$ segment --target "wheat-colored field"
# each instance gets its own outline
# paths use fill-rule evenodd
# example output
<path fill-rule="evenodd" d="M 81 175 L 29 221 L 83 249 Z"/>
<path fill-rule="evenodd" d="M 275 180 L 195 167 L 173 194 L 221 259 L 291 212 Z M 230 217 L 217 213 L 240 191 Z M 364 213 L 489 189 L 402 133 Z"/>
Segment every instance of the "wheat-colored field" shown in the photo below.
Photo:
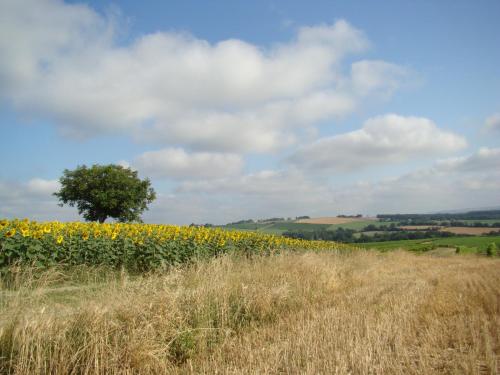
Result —
<path fill-rule="evenodd" d="M 229 374 L 498 374 L 500 347 L 500 260 L 465 256 L 440 258 L 403 252 L 385 253 L 360 251 L 349 253 L 294 253 L 249 259 L 226 256 L 162 273 L 136 276 L 124 273 L 81 268 L 72 271 L 52 270 L 42 274 L 13 269 L 9 275 L 2 278 L 0 308 L 0 373 L 25 374 L 188 374 L 192 373 Z"/>
<path fill-rule="evenodd" d="M 443 231 L 450 232 L 456 234 L 462 234 L 479 235 L 483 235 L 489 233 L 493 231 L 496 232 L 500 231 L 500 228 L 493 228 L 467 227 L 448 227 L 440 229 Z"/>

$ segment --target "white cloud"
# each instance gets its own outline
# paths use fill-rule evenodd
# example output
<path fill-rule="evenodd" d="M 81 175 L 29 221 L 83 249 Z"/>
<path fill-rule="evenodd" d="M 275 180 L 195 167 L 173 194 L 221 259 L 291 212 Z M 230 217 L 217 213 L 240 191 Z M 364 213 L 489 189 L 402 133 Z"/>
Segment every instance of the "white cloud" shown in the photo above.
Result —
<path fill-rule="evenodd" d="M 233 176 L 239 174 L 243 167 L 243 160 L 239 155 L 233 154 L 211 153 L 204 152 L 186 153 L 182 148 L 168 148 L 156 151 L 145 152 L 137 158 L 133 164 L 135 168 L 139 169 L 142 173 L 151 177 L 178 179 L 210 179 L 227 176 Z"/>
<path fill-rule="evenodd" d="M 414 213 L 463 208 L 500 206 L 500 169 L 490 167 L 498 164 L 500 149 L 480 149 L 476 153 L 460 158 L 451 158 L 438 161 L 429 167 L 416 170 L 399 176 L 372 181 L 361 181 L 340 187 L 328 182 L 324 179 L 305 174 L 299 170 L 264 171 L 235 178 L 209 181 L 190 181 L 182 184 L 171 200 L 190 200 L 185 197 L 196 197 L 198 207 L 209 207 L 210 202 L 219 202 L 225 207 L 222 213 L 218 211 L 215 217 L 221 222 L 247 218 L 260 218 L 270 216 L 295 216 L 303 214 L 315 216 L 326 216 L 340 214 Z M 206 215 L 200 222 L 209 220 L 210 216 Z M 224 205 L 229 196 L 230 205 Z"/>
<path fill-rule="evenodd" d="M 237 177 L 200 181 L 187 181 L 182 183 L 173 195 L 167 201 L 179 210 L 186 211 L 186 205 L 196 210 L 193 219 L 184 219 L 184 222 L 195 220 L 202 222 L 224 223 L 245 218 L 283 217 L 293 217 L 303 214 L 316 215 L 328 208 L 334 209 L 335 199 L 330 187 L 326 184 L 311 180 L 297 170 L 266 170 Z M 156 221 L 160 221 L 153 208 L 146 216 Z M 172 220 L 182 220 L 182 214 L 171 213 Z M 183 205 L 179 202 L 189 202 L 193 199 L 196 203 L 192 205 L 188 203 Z M 165 201 L 159 201 L 159 205 L 167 207 Z"/>
<path fill-rule="evenodd" d="M 296 169 L 282 170 L 267 170 L 244 175 L 201 180 L 188 180 L 181 182 L 176 190 L 168 195 L 159 191 L 158 198 L 143 215 L 147 222 L 188 224 L 192 222 L 201 223 L 224 223 L 246 218 L 259 218 L 276 216 L 293 217 L 298 215 L 327 216 L 340 214 L 417 213 L 461 208 L 490 207 L 500 206 L 500 169 L 491 167 L 498 164 L 500 149 L 481 149 L 470 155 L 460 158 L 451 158 L 438 161 L 430 166 L 398 176 L 372 181 L 360 181 L 342 186 L 317 176 L 312 176 Z M 34 179 L 26 183 L 14 183 L 0 182 L 0 217 L 28 217 L 38 220 L 78 220 L 77 208 L 59 207 L 50 187 L 55 185 L 55 181 Z"/>
<path fill-rule="evenodd" d="M 499 132 L 500 132 L 500 113 L 497 113 L 490 116 L 486 119 L 484 127 L 485 127 L 486 131 Z"/>
<path fill-rule="evenodd" d="M 353 112 L 365 95 L 392 92 L 403 78 L 405 69 L 382 61 L 360 61 L 352 65 L 351 77 L 343 75 L 346 57 L 366 51 L 370 44 L 364 34 L 343 20 L 330 24 L 300 28 L 295 38 L 285 43 L 262 47 L 232 38 L 212 44 L 184 33 L 162 32 L 145 35 L 125 45 L 116 42 L 116 22 L 105 18 L 86 6 L 69 4 L 54 0 L 7 0 L 0 3 L 0 97 L 12 103 L 19 111 L 44 116 L 55 121 L 62 132 L 69 136 L 80 137 L 96 136 L 106 132 L 121 132 L 142 140 L 160 142 L 165 146 L 184 146 L 201 151 L 234 152 L 269 152 L 295 142 L 297 127 L 309 127 L 320 121 Z"/>
<path fill-rule="evenodd" d="M 367 51 L 371 44 L 363 33 L 345 21 L 300 28 L 292 39 L 280 44 L 261 46 L 234 39 L 212 43 L 188 34 L 169 31 L 147 34 L 128 42 L 118 41 L 119 24 L 84 5 L 67 4 L 60 0 L 0 0 L 0 101 L 9 103 L 21 113 L 54 121 L 62 133 L 72 137 L 92 137 L 107 133 L 124 135 L 154 145 L 159 150 L 146 152 L 134 160 L 120 161 L 120 165 L 136 167 L 153 178 L 175 179 L 180 182 L 172 194 L 161 192 L 145 218 L 157 222 L 223 222 L 248 217 L 312 215 L 317 216 L 345 213 L 395 211 L 417 212 L 464 206 L 484 206 L 498 202 L 499 172 L 499 150 L 485 148 L 472 155 L 441 160 L 431 167 L 390 179 L 357 183 L 341 188 L 313 171 L 351 171 L 370 166 L 448 155 L 464 148 L 467 144 L 463 137 L 439 128 L 430 119 L 389 115 L 368 119 L 359 130 L 320 139 L 297 150 L 291 157 L 288 170 L 255 172 L 243 175 L 244 153 L 269 153 L 306 142 L 317 133 L 314 125 L 334 122 L 358 110 L 365 102 L 374 98 L 387 99 L 407 81 L 410 69 L 381 60 L 356 60 L 356 55 Z M 24 183 L 0 182 L 0 216 L 27 216 L 40 220 L 78 218 L 75 208 L 58 208 L 56 199 L 50 194 L 58 188 L 58 181 L 36 178 Z M 496 114 L 487 119 L 485 127 L 490 130 L 499 130 L 500 116 Z"/>
<path fill-rule="evenodd" d="M 265 170 L 241 176 L 237 178 L 227 178 L 210 181 L 191 181 L 182 183 L 178 188 L 178 192 L 227 193 L 234 193 L 257 196 L 266 196 L 281 197 L 287 200 L 291 200 L 292 196 L 301 195 L 309 191 L 317 193 L 320 189 L 313 187 L 318 184 L 311 184 L 301 172 L 297 170 L 292 169 L 290 170 Z"/>
<path fill-rule="evenodd" d="M 131 167 L 129 162 L 125 160 L 119 160 L 116 164 L 124 168 L 129 168 Z"/>
<path fill-rule="evenodd" d="M 451 172 L 498 172 L 500 169 L 500 148 L 480 148 L 477 153 L 468 156 L 448 159 L 438 161 L 436 168 L 439 170 Z"/>
<path fill-rule="evenodd" d="M 352 86 L 354 91 L 362 95 L 367 95 L 377 91 L 381 91 L 386 95 L 390 95 L 399 88 L 401 84 L 408 75 L 409 73 L 407 69 L 397 65 L 383 61 L 379 61 L 363 60 L 352 64 L 351 71 Z"/>
<path fill-rule="evenodd" d="M 0 181 L 0 218 L 4 217 L 9 218 L 29 218 L 32 220 L 46 221 L 61 220 L 79 220 L 76 208 L 64 207 L 59 207 L 57 198 L 51 195 L 59 189 L 59 185 L 58 181 L 52 180 L 46 180 L 39 178 L 34 178 L 25 183 Z"/>
<path fill-rule="evenodd" d="M 31 193 L 37 195 L 47 196 L 52 194 L 58 191 L 60 187 L 59 181 L 55 180 L 47 180 L 39 178 L 35 178 L 28 181 L 26 186 L 27 190 Z"/>
<path fill-rule="evenodd" d="M 430 119 L 415 117 L 406 117 L 392 114 L 372 118 L 366 121 L 361 129 L 338 135 L 322 138 L 311 144 L 302 147 L 289 159 L 292 163 L 302 168 L 316 170 L 314 169 L 345 171 L 356 170 L 372 165 L 391 163 L 399 163 L 411 158 L 427 158 L 432 156 L 454 152 L 464 148 L 467 144 L 464 138 L 451 132 L 440 130 Z"/>
<path fill-rule="evenodd" d="M 347 201 L 355 202 L 366 210 L 374 213 L 429 212 L 452 209 L 490 207 L 496 207 L 500 205 L 500 169 L 491 167 L 499 164 L 500 149 L 481 149 L 477 152 L 463 158 L 452 158 L 438 161 L 432 167 L 420 169 L 398 177 L 379 181 L 374 183 L 355 186 L 345 190 Z"/>

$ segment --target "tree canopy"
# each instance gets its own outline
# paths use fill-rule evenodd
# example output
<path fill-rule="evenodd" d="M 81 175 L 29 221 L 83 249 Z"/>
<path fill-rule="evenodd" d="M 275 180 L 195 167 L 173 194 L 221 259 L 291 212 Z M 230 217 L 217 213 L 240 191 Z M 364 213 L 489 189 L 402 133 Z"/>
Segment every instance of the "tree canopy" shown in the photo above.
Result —
<path fill-rule="evenodd" d="M 113 218 L 121 222 L 141 221 L 140 215 L 147 209 L 147 204 L 151 203 L 156 197 L 155 191 L 152 187 L 149 179 L 140 180 L 136 171 L 117 165 L 94 165 L 89 168 L 84 165 L 78 167 L 74 170 L 64 170 L 63 175 L 60 179 L 61 189 L 53 194 L 59 198 L 61 206 L 67 204 L 72 207 L 76 205 L 80 214 L 88 221 L 98 221 L 102 223 L 108 218 Z"/>

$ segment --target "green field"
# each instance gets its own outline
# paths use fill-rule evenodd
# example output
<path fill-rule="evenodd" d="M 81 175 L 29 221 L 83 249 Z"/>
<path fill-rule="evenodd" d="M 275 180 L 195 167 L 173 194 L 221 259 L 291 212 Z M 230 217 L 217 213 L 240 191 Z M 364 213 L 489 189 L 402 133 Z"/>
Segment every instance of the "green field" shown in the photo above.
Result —
<path fill-rule="evenodd" d="M 288 221 L 283 222 L 267 223 L 253 223 L 233 224 L 227 225 L 222 228 L 226 229 L 245 230 L 251 230 L 271 234 L 281 234 L 286 231 L 292 231 L 297 230 L 304 231 L 327 230 L 332 226 L 329 224 L 319 224 L 299 223 Z"/>
<path fill-rule="evenodd" d="M 381 222 L 374 220 L 366 220 L 362 221 L 339 224 L 322 224 L 300 223 L 288 221 L 269 223 L 253 223 L 229 224 L 222 227 L 226 229 L 249 230 L 275 234 L 280 234 L 286 231 L 306 231 L 329 230 L 335 230 L 339 228 L 358 230 L 362 230 L 368 225 L 373 224 L 379 226 L 388 226 L 392 224 L 392 222 Z"/>
<path fill-rule="evenodd" d="M 414 251 L 424 251 L 431 250 L 438 247 L 454 247 L 461 246 L 461 253 L 484 253 L 490 243 L 495 242 L 500 249 L 500 236 L 457 236 L 446 238 L 435 238 L 412 240 L 386 241 L 377 242 L 359 243 L 353 244 L 362 248 L 369 248 L 384 251 L 399 249 L 399 248 Z M 340 228 L 349 229 L 360 231 L 370 224 L 378 226 L 389 226 L 394 223 L 399 226 L 399 222 L 395 222 L 368 220 L 354 222 L 341 224 L 320 224 L 298 223 L 289 221 L 270 223 L 249 223 L 228 225 L 222 228 L 238 230 L 249 230 L 263 233 L 279 235 L 286 231 L 301 231 L 336 230 Z M 355 233 L 355 237 L 361 236 L 361 234 L 372 235 L 381 231 Z M 497 220 L 479 220 L 485 223 L 495 222 Z M 478 222 L 477 220 L 462 220 L 469 223 Z"/>
<path fill-rule="evenodd" d="M 488 245 L 493 242 L 496 243 L 497 247 L 500 247 L 500 236 L 472 236 L 470 237 L 461 237 L 439 238 L 413 240 L 391 241 L 380 242 L 360 243 L 355 245 L 360 247 L 380 250 L 384 251 L 398 249 L 400 248 L 415 251 L 423 251 L 438 247 L 451 247 L 462 246 L 464 252 L 471 252 L 476 253 L 481 252 L 485 252 Z"/>
<path fill-rule="evenodd" d="M 272 234 L 281 234 L 286 231 L 303 231 L 326 230 L 336 230 L 340 228 L 361 231 L 368 225 L 384 226 L 385 227 L 395 224 L 397 226 L 401 224 L 399 222 L 370 220 L 361 220 L 363 221 L 358 221 L 340 224 L 320 224 L 300 223 L 288 221 L 269 223 L 253 223 L 231 224 L 223 226 L 224 229 L 247 230 L 255 231 Z M 486 219 L 484 220 L 459 220 L 465 223 L 471 224 L 479 222 L 487 224 L 495 223 L 500 221 L 496 219 Z M 436 226 L 442 222 L 440 221 L 436 221 Z"/>
<path fill-rule="evenodd" d="M 363 230 L 366 226 L 370 225 L 383 226 L 389 226 L 394 223 L 396 225 L 400 224 L 397 222 L 385 222 L 374 220 L 365 220 L 363 221 L 357 221 L 348 223 L 338 224 L 333 224 L 329 225 L 328 229 L 331 230 L 335 230 L 339 228 L 358 230 Z"/>
<path fill-rule="evenodd" d="M 259 231 L 263 230 L 266 227 L 271 225 L 273 224 L 265 223 L 242 223 L 240 224 L 229 224 L 222 227 L 225 229 L 244 230 Z"/>

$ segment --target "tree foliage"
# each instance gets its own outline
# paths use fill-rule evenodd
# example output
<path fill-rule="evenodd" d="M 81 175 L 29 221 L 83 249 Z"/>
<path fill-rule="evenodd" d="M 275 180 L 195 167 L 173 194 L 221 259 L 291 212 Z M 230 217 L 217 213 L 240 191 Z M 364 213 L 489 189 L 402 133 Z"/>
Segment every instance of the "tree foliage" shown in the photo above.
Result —
<path fill-rule="evenodd" d="M 144 210 L 147 210 L 147 204 L 151 203 L 156 197 L 155 192 L 151 186 L 149 179 L 140 180 L 136 171 L 117 165 L 109 165 L 94 165 L 89 168 L 84 165 L 78 167 L 74 170 L 64 170 L 63 175 L 60 179 L 61 189 L 53 194 L 59 198 L 61 205 L 66 204 L 72 207 L 76 205 L 80 214 L 88 221 L 98 221 L 102 223 L 108 218 L 114 218 L 121 222 L 141 221 L 140 216 Z"/>

